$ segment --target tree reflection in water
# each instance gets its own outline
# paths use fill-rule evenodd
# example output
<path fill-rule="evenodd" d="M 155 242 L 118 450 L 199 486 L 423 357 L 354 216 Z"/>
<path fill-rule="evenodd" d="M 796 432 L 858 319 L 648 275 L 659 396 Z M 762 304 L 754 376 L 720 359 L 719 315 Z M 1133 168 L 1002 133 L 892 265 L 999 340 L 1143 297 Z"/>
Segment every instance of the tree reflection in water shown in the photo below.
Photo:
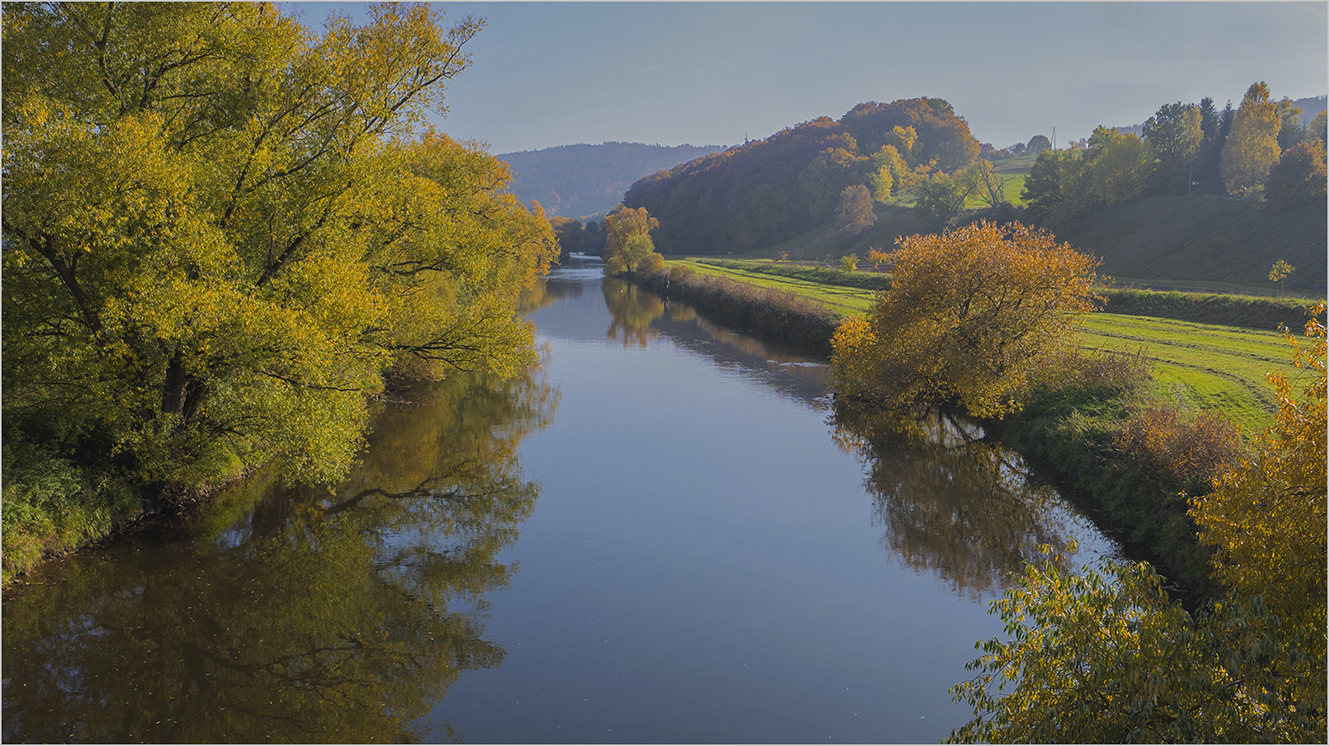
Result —
<path fill-rule="evenodd" d="M 368 455 L 351 478 L 335 490 L 248 485 L 268 492 L 247 518 L 209 538 L 108 551 L 113 556 L 84 558 L 63 567 L 59 585 L 11 594 L 4 608 L 4 737 L 5 741 L 364 742 L 419 739 L 410 722 L 431 708 L 464 670 L 499 666 L 506 651 L 485 639 L 486 593 L 507 584 L 516 568 L 496 562 L 497 551 L 515 540 L 538 495 L 538 485 L 523 480 L 514 450 L 525 435 L 545 425 L 556 407 L 556 394 L 529 376 L 501 383 L 470 374 L 439 387 L 414 406 L 391 407 L 378 419 Z M 456 739 L 457 733 L 432 733 L 434 740 Z"/>
<path fill-rule="evenodd" d="M 660 298 L 630 283 L 614 278 L 604 278 L 602 285 L 603 293 L 612 318 L 606 334 L 608 339 L 618 340 L 621 332 L 624 347 L 635 341 L 643 348 L 660 335 L 660 330 L 651 327 L 651 323 L 664 314 L 666 307 Z"/>
<path fill-rule="evenodd" d="M 836 442 L 847 452 L 855 454 L 868 470 L 864 486 L 874 499 L 874 521 L 884 529 L 883 547 L 899 555 L 907 567 L 934 572 L 960 593 L 978 600 L 1010 585 L 1012 573 L 1019 573 L 1026 562 L 1038 558 L 1038 546 L 1047 543 L 1062 553 L 1070 539 L 1060 501 L 1051 487 L 1030 483 L 1018 455 L 977 437 L 977 429 L 935 412 L 919 420 L 878 409 L 837 401 L 830 419 Z"/>

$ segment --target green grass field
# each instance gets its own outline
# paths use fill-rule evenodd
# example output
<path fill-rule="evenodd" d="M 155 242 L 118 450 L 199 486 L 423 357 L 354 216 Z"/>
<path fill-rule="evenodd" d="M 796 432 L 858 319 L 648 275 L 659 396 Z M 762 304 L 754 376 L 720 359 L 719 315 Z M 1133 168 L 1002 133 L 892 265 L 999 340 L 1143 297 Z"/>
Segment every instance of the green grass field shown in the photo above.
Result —
<path fill-rule="evenodd" d="M 1275 369 L 1292 379 L 1298 373 L 1290 363 L 1289 349 L 1281 333 L 1121 314 L 1094 314 L 1087 319 L 1080 343 L 1084 349 L 1141 351 L 1155 362 L 1155 378 L 1171 395 L 1198 409 L 1223 412 L 1249 433 L 1260 432 L 1271 423 L 1277 406 L 1265 375 Z M 867 312 L 873 301 L 873 291 L 763 274 L 746 268 L 718 267 L 699 259 L 668 260 L 667 266 L 688 266 L 700 274 L 722 275 L 737 281 L 794 292 L 825 305 L 839 316 Z"/>

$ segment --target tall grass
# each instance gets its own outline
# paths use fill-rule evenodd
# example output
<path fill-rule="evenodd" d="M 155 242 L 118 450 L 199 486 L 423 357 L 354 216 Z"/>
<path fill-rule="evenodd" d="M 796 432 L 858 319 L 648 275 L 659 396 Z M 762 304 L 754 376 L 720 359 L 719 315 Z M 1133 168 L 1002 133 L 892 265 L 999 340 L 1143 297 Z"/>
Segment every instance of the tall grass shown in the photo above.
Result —
<path fill-rule="evenodd" d="M 3 450 L 3 505 L 1 509 L 3 529 L 3 557 L 0 567 L 4 584 L 8 585 L 14 577 L 31 569 L 45 557 L 63 554 L 105 537 L 120 524 L 136 516 L 143 509 L 138 490 L 113 476 L 86 473 L 66 460 L 22 442 L 4 444 Z"/>

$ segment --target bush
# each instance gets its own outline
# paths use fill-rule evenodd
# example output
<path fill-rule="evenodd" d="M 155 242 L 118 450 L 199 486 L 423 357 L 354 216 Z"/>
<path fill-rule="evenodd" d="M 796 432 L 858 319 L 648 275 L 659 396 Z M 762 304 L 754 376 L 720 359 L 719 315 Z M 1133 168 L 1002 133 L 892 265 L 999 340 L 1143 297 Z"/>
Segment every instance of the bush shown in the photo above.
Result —
<path fill-rule="evenodd" d="M 665 267 L 663 257 L 658 253 L 652 252 L 639 261 L 634 273 L 640 277 L 648 277 L 659 274 L 664 271 Z"/>
<path fill-rule="evenodd" d="M 1135 413 L 1114 438 L 1114 449 L 1125 457 L 1143 465 L 1156 474 L 1160 482 L 1172 484 L 1189 494 L 1208 493 L 1213 480 L 1236 464 L 1241 452 L 1240 430 L 1222 415 L 1203 413 L 1190 417 L 1185 416 L 1174 406 L 1156 402 L 1136 409 Z"/>

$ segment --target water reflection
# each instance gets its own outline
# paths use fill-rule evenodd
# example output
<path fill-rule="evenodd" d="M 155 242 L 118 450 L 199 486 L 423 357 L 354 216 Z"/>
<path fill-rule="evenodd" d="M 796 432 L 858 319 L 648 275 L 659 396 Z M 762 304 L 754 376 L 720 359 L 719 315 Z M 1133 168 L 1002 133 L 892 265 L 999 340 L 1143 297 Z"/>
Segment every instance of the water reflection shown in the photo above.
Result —
<path fill-rule="evenodd" d="M 547 423 L 556 405 L 555 393 L 530 377 L 500 383 L 472 376 L 457 378 L 411 406 L 392 407 L 377 422 L 368 457 L 348 482 L 335 489 L 280 490 L 272 482 L 247 486 L 267 493 L 245 519 L 205 539 L 115 550 L 63 564 L 57 584 L 14 592 L 4 605 L 4 739 L 29 741 L 158 742 L 366 742 L 419 739 L 409 723 L 429 710 L 464 670 L 498 667 L 506 651 L 484 638 L 487 593 L 507 584 L 515 569 L 495 559 L 534 507 L 539 485 L 523 479 L 514 452 L 522 437 Z M 443 731 L 429 736 L 444 741 L 460 735 Z"/>
<path fill-rule="evenodd" d="M 586 286 L 579 282 L 549 282 L 547 278 L 538 278 L 532 286 L 523 290 L 518 300 L 518 312 L 525 313 L 543 308 L 563 299 L 579 297 Z"/>
<path fill-rule="evenodd" d="M 607 339 L 618 340 L 620 335 L 625 348 L 635 341 L 643 348 L 647 347 L 649 342 L 660 336 L 660 331 L 651 324 L 665 313 L 665 304 L 659 297 L 630 283 L 614 278 L 605 278 L 601 286 L 611 317 L 610 325 L 606 333 Z"/>
<path fill-rule="evenodd" d="M 1070 515 L 1052 488 L 1031 482 L 1017 454 L 981 439 L 978 429 L 934 412 L 920 421 L 837 401 L 831 417 L 834 438 L 844 451 L 855 453 L 868 470 L 864 485 L 874 501 L 874 522 L 884 530 L 882 544 L 915 570 L 936 573 L 958 593 L 977 599 L 1005 588 L 1027 562 L 1037 558 L 1039 544 L 1049 544 L 1062 552 L 1071 539 Z"/>

